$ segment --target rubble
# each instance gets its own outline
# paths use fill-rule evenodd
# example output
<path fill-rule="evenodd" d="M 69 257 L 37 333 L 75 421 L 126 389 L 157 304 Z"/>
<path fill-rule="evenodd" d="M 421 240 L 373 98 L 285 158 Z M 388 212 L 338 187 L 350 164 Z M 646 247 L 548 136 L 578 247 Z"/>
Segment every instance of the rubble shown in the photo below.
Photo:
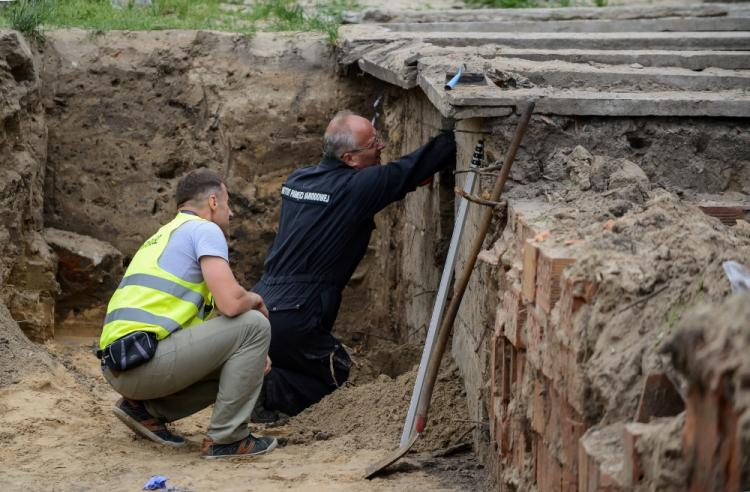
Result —
<path fill-rule="evenodd" d="M 70 309 L 82 309 L 108 301 L 124 274 L 122 253 L 109 243 L 86 236 L 53 228 L 45 228 L 44 238 L 57 255 L 57 276 L 62 291 L 56 299 L 59 316 L 63 317 Z"/>

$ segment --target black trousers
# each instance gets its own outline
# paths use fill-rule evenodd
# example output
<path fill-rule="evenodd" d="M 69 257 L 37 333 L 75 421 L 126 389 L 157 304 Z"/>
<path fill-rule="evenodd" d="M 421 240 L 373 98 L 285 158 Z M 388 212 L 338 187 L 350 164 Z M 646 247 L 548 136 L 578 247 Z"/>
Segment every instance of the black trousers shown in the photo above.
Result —
<path fill-rule="evenodd" d="M 321 325 L 321 317 L 317 308 L 313 306 L 270 312 L 272 336 L 269 354 L 272 360 L 272 369 L 264 379 L 265 399 L 262 405 L 269 410 L 276 410 L 289 415 L 296 415 L 306 408 L 316 403 L 339 387 L 348 379 L 351 361 L 342 344 Z"/>

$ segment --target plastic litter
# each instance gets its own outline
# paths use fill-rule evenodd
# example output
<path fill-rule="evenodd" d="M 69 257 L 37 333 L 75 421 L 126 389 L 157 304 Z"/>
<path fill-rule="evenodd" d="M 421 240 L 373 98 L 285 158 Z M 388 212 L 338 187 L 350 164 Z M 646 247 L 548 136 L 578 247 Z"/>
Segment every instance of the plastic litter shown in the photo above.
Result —
<path fill-rule="evenodd" d="M 166 484 L 167 478 L 163 476 L 157 476 L 152 476 L 143 487 L 143 490 L 149 490 L 166 489 Z"/>

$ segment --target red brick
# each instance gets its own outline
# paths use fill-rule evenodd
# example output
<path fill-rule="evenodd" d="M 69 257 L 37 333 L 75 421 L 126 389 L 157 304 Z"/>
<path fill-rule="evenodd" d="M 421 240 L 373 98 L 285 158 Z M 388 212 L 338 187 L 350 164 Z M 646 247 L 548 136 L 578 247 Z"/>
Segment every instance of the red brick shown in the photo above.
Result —
<path fill-rule="evenodd" d="M 537 266 L 536 273 L 536 304 L 546 311 L 549 314 L 560 296 L 560 278 L 564 268 L 569 265 L 575 262 L 568 248 L 553 248 L 541 246 L 539 249 L 536 261 Z"/>
<path fill-rule="evenodd" d="M 521 298 L 520 290 L 513 288 L 506 290 L 503 294 L 503 300 L 502 309 L 504 313 L 504 332 L 506 336 L 516 348 L 523 348 L 526 346 L 524 338 L 524 332 L 523 327 L 526 317 L 526 307 Z"/>
<path fill-rule="evenodd" d="M 561 345 L 554 330 L 554 325 L 547 323 L 548 329 L 545 333 L 545 338 L 544 351 L 541 358 L 542 370 L 543 374 L 550 380 L 559 382 L 560 377 L 560 372 L 562 368 L 561 353 Z"/>
<path fill-rule="evenodd" d="M 738 220 L 746 220 L 746 212 L 750 211 L 750 206 L 746 203 L 703 203 L 698 205 L 698 206 L 705 214 L 716 218 L 726 225 L 731 226 L 735 226 Z"/>
<path fill-rule="evenodd" d="M 637 442 L 647 431 L 648 424 L 630 423 L 625 425 L 623 435 L 624 458 L 623 459 L 623 485 L 630 487 L 636 486 L 643 479 L 643 471 L 641 465 L 641 457 L 637 449 Z"/>
<path fill-rule="evenodd" d="M 501 366 L 503 351 L 503 341 L 504 337 L 502 336 L 493 335 L 491 340 L 490 363 L 491 372 L 490 377 L 490 395 L 495 396 L 499 395 L 499 381 L 501 380 L 502 364 Z"/>
<path fill-rule="evenodd" d="M 648 422 L 653 418 L 673 416 L 677 415 L 683 411 L 685 407 L 684 401 L 670 379 L 663 373 L 659 372 L 649 373 L 646 379 L 641 394 L 635 420 L 642 423 Z"/>
<path fill-rule="evenodd" d="M 569 480 L 574 481 L 577 485 L 578 465 L 578 453 L 579 441 L 587 429 L 580 416 L 568 403 L 565 398 L 561 398 L 560 402 L 561 406 L 561 427 L 562 458 L 564 469 Z"/>
<path fill-rule="evenodd" d="M 723 389 L 731 384 L 730 375 L 723 375 L 717 383 L 716 388 L 704 393 L 695 386 L 691 387 L 688 397 L 686 421 L 683 431 L 684 453 L 693 470 L 689 491 L 697 491 L 713 489 L 730 490 L 739 490 L 747 484 L 742 484 L 742 452 L 737 434 L 739 415 L 728 396 L 722 393 Z"/>
<path fill-rule="evenodd" d="M 591 303 L 595 296 L 598 289 L 598 284 L 590 281 L 582 280 L 575 280 L 571 278 L 567 271 L 563 271 L 560 281 L 560 297 L 559 301 L 560 321 L 560 327 L 567 336 L 568 340 L 574 339 L 575 335 L 575 316 L 584 304 Z"/>
<path fill-rule="evenodd" d="M 537 285 L 536 282 L 537 269 L 538 247 L 532 238 L 525 241 L 521 252 L 522 256 L 522 295 L 524 301 L 532 303 L 535 299 Z"/>
<path fill-rule="evenodd" d="M 512 350 L 515 350 L 508 339 L 503 337 L 503 357 L 501 362 L 502 366 L 502 378 L 499 380 L 500 388 L 499 387 L 501 401 L 506 404 L 511 400 L 511 390 L 510 386 L 511 384 Z"/>
<path fill-rule="evenodd" d="M 524 350 L 515 350 L 512 365 L 511 383 L 513 392 L 516 396 L 521 397 L 521 391 L 523 387 L 523 380 L 525 371 L 526 359 L 526 354 Z"/>
<path fill-rule="evenodd" d="M 622 462 L 622 449 L 616 446 L 622 444 L 622 424 L 616 424 L 598 430 L 592 434 L 588 434 L 579 440 L 578 454 L 579 472 L 578 488 L 579 492 L 618 492 L 623 489 L 617 479 L 617 475 L 620 470 L 614 464 Z"/>
<path fill-rule="evenodd" d="M 546 423 L 549 417 L 549 389 L 543 378 L 538 378 L 534 380 L 532 397 L 529 401 L 531 421 L 531 427 L 533 431 L 544 437 Z"/>
<path fill-rule="evenodd" d="M 587 388 L 589 384 L 588 380 L 585 374 L 585 362 L 578 362 L 577 353 L 574 349 L 568 347 L 560 346 L 561 369 L 560 373 L 562 379 L 556 385 L 565 393 L 567 401 L 579 415 L 585 415 L 586 398 Z"/>
<path fill-rule="evenodd" d="M 536 472 L 537 490 L 544 491 L 556 492 L 562 490 L 562 466 L 560 464 L 541 439 L 538 439 L 536 448 L 537 452 L 536 457 Z"/>
<path fill-rule="evenodd" d="M 539 309 L 530 309 L 527 311 L 525 336 L 527 348 L 527 353 L 528 361 L 534 368 L 541 369 L 542 363 L 542 359 L 544 352 L 545 333 L 547 328 L 547 318 L 545 313 Z"/>

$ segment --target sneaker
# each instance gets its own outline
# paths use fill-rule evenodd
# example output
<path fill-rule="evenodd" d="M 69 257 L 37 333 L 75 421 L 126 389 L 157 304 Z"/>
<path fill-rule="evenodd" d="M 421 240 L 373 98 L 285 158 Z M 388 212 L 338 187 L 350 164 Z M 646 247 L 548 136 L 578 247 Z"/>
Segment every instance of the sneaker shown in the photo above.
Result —
<path fill-rule="evenodd" d="M 249 434 L 248 437 L 229 444 L 219 444 L 215 443 L 209 438 L 204 438 L 202 446 L 202 456 L 206 459 L 259 456 L 270 452 L 277 447 L 278 442 L 275 438 L 269 437 L 255 437 Z"/>
<path fill-rule="evenodd" d="M 175 447 L 180 447 L 186 444 L 185 439 L 169 431 L 165 424 L 161 419 L 154 417 L 147 411 L 143 402 L 124 398 L 120 398 L 115 405 L 113 409 L 114 414 L 126 425 L 138 434 L 160 444 L 164 444 Z"/>

